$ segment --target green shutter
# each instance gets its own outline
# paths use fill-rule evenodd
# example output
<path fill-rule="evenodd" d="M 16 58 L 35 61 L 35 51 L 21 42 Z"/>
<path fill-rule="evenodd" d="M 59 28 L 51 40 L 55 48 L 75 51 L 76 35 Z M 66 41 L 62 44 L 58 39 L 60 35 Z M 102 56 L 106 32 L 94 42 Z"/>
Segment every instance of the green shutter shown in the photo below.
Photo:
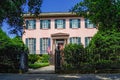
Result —
<path fill-rule="evenodd" d="M 48 39 L 48 44 L 49 48 L 51 46 L 51 42 L 49 37 Z"/>
<path fill-rule="evenodd" d="M 63 21 L 63 27 L 65 30 L 66 23 L 64 18 Z"/>
<path fill-rule="evenodd" d="M 42 50 L 42 38 L 40 38 L 40 53 L 41 55 L 43 51 Z"/>
<path fill-rule="evenodd" d="M 72 43 L 72 38 L 70 38 L 70 43 Z"/>
<path fill-rule="evenodd" d="M 71 18 L 69 22 L 70 24 L 70 28 L 72 28 L 72 20 Z"/>
<path fill-rule="evenodd" d="M 93 24 L 93 27 L 96 28 L 96 26 L 97 25 Z"/>
<path fill-rule="evenodd" d="M 48 27 L 50 30 L 51 24 L 51 20 L 48 20 Z"/>
<path fill-rule="evenodd" d="M 36 20 L 32 20 L 34 21 L 34 25 L 32 26 L 34 26 L 33 29 L 36 29 Z"/>
<path fill-rule="evenodd" d="M 34 38 L 34 53 L 36 53 L 36 38 Z"/>
<path fill-rule="evenodd" d="M 26 29 L 28 29 L 28 23 L 29 23 L 27 19 L 26 21 Z"/>
<path fill-rule="evenodd" d="M 87 28 L 87 19 L 85 19 L 85 28 Z"/>
<path fill-rule="evenodd" d="M 42 21 L 44 20 L 40 20 L 40 29 L 42 29 Z"/>
<path fill-rule="evenodd" d="M 78 37 L 78 44 L 81 44 L 81 39 L 82 38 Z"/>
<path fill-rule="evenodd" d="M 57 27 L 57 20 L 55 20 L 55 30 Z"/>
<path fill-rule="evenodd" d="M 80 21 L 82 20 L 78 19 L 78 28 L 80 28 L 80 24 L 81 26 Z"/>
<path fill-rule="evenodd" d="M 87 43 L 87 37 L 85 37 L 85 46 L 86 48 L 88 44 Z"/>
<path fill-rule="evenodd" d="M 26 43 L 25 43 L 27 47 L 28 45 L 28 38 L 26 38 Z"/>

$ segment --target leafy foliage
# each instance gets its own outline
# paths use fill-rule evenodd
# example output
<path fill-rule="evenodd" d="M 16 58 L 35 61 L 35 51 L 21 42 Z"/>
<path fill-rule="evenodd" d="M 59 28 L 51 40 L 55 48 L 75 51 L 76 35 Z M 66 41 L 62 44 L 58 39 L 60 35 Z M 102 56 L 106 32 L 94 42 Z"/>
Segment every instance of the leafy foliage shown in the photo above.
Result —
<path fill-rule="evenodd" d="M 18 72 L 20 64 L 19 65 L 20 61 L 19 63 L 20 58 L 20 54 L 23 53 L 28 53 L 28 48 L 25 46 L 20 38 L 16 37 L 14 39 L 10 39 L 0 28 L 0 37 L 1 35 L 0 42 L 0 62 L 1 60 L 0 64 L 0 68 L 1 70 L 0 71 L 3 72 L 7 72 L 11 71 L 12 72 L 17 71 Z"/>
<path fill-rule="evenodd" d="M 51 57 L 47 54 L 40 55 L 36 54 L 29 54 L 28 57 L 29 64 L 30 62 L 32 64 L 37 62 L 40 63 L 48 63 L 49 61 L 49 57 Z"/>
<path fill-rule="evenodd" d="M 120 0 L 82 0 L 82 1 L 75 5 L 73 9 L 72 10 L 72 11 L 77 13 L 79 15 L 89 19 L 95 24 L 98 26 L 99 30 L 106 31 L 104 30 L 111 29 L 109 30 L 115 29 L 119 31 L 120 31 L 120 16 L 119 18 L 120 14 Z"/>
<path fill-rule="evenodd" d="M 29 65 L 28 63 L 29 67 L 29 68 L 33 68 L 34 69 L 46 66 L 50 65 L 49 64 L 49 55 L 47 54 L 37 55 L 39 54 L 30 54 L 28 55 L 28 59 Z"/>
<path fill-rule="evenodd" d="M 29 68 L 35 69 L 47 66 L 49 66 L 49 63 L 35 63 L 33 64 L 29 64 Z"/>
<path fill-rule="evenodd" d="M 120 32 L 118 32 L 114 30 L 108 30 L 105 32 L 100 31 L 93 37 L 92 41 L 91 41 L 89 46 L 88 49 L 95 54 L 99 54 L 99 57 L 103 59 L 113 59 L 112 57 L 114 56 L 115 61 L 116 60 L 118 59 L 117 56 L 120 56 L 120 41 L 119 43 L 120 39 Z"/>
<path fill-rule="evenodd" d="M 65 46 L 64 52 L 65 62 L 64 66 L 70 66 L 70 67 L 75 69 L 76 68 L 77 69 L 80 65 L 81 62 L 84 62 L 84 49 L 82 45 L 74 44 L 69 44 Z"/>
<path fill-rule="evenodd" d="M 43 0 L 0 0 L 0 14 L 1 12 L 0 17 L 0 28 L 2 24 L 2 21 L 3 23 L 4 19 L 7 19 L 7 21 L 11 27 L 11 33 L 15 34 L 20 35 L 22 34 L 23 24 L 24 20 L 23 19 L 22 14 L 25 13 L 24 8 L 27 9 L 28 7 L 28 12 L 37 14 L 40 13 L 40 8 L 42 1 Z"/>

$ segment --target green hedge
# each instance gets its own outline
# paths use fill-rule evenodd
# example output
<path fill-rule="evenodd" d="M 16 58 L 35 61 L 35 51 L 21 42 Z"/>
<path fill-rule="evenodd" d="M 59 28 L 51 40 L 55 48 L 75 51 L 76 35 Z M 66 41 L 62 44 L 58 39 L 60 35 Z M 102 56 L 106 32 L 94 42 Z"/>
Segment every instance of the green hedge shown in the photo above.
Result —
<path fill-rule="evenodd" d="M 49 64 L 49 55 L 47 54 L 41 54 L 43 55 L 35 54 L 29 54 L 28 57 L 29 68 L 33 68 L 34 69 L 46 66 L 50 65 Z"/>
<path fill-rule="evenodd" d="M 19 61 L 21 52 L 22 53 L 28 53 L 28 48 L 27 48 L 19 37 L 16 37 L 12 39 L 7 36 L 2 30 L 1 28 L 0 31 L 0 38 L 1 36 L 0 41 L 0 70 L 1 68 L 0 72 L 15 72 L 19 71 L 19 67 L 20 69 L 19 64 L 20 62 Z"/>
<path fill-rule="evenodd" d="M 35 69 L 47 66 L 50 64 L 48 63 L 35 63 L 33 64 L 29 64 L 29 68 Z"/>
<path fill-rule="evenodd" d="M 85 60 L 84 54 L 84 50 L 83 45 L 73 44 L 69 44 L 65 46 L 64 51 L 64 57 L 65 61 L 63 66 L 64 66 L 65 69 L 78 69 L 80 66 L 81 62 L 84 62 Z"/>
<path fill-rule="evenodd" d="M 64 51 L 65 57 L 64 65 L 62 66 L 64 70 L 70 71 L 68 70 L 70 70 L 74 72 L 74 71 L 78 71 L 77 70 L 82 72 L 82 71 L 87 73 L 92 72 L 107 70 L 109 70 L 115 72 L 112 70 L 116 70 L 120 71 L 120 32 L 118 32 L 114 30 L 106 30 L 105 32 L 99 31 L 98 31 L 92 39 L 89 45 L 85 48 L 84 49 L 82 45 L 73 44 L 69 44 L 65 47 Z"/>

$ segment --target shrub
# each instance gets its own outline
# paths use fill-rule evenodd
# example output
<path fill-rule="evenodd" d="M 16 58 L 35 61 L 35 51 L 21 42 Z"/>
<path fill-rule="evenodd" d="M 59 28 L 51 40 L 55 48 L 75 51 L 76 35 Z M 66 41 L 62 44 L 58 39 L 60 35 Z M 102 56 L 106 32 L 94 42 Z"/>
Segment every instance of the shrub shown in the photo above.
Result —
<path fill-rule="evenodd" d="M 36 54 L 30 54 L 29 53 L 28 58 L 29 63 L 33 64 L 34 63 L 40 59 L 40 56 Z"/>
<path fill-rule="evenodd" d="M 112 68 L 116 69 L 114 68 L 120 69 L 120 67 L 118 67 L 120 60 L 120 32 L 118 32 L 114 30 L 109 31 L 109 30 L 104 31 L 106 32 L 98 31 L 98 32 L 92 39 L 89 45 L 86 49 L 87 50 L 87 54 L 91 56 L 88 56 L 89 62 L 93 62 L 95 64 L 95 68 L 98 69 L 114 69 Z"/>
<path fill-rule="evenodd" d="M 69 44 L 65 46 L 64 51 L 65 62 L 64 67 L 65 65 L 67 70 L 68 66 L 70 68 L 78 69 L 80 65 L 81 62 L 84 62 L 84 49 L 83 45 L 73 44 Z"/>
<path fill-rule="evenodd" d="M 46 61 L 48 64 L 50 56 L 47 54 L 43 54 L 42 57 L 41 62 L 45 63 Z"/>
<path fill-rule="evenodd" d="M 50 64 L 48 63 L 35 63 L 33 64 L 29 64 L 29 68 L 35 69 L 47 66 Z"/>
<path fill-rule="evenodd" d="M 19 37 L 14 37 L 16 38 L 10 39 L 0 28 L 0 37 L 1 35 L 0 42 L 0 62 L 1 60 L 0 65 L 1 71 L 0 69 L 1 73 L 2 71 L 6 72 L 13 71 L 11 72 L 18 71 L 19 70 L 20 56 L 21 53 L 27 53 L 28 52 L 28 48 L 27 48 Z"/>

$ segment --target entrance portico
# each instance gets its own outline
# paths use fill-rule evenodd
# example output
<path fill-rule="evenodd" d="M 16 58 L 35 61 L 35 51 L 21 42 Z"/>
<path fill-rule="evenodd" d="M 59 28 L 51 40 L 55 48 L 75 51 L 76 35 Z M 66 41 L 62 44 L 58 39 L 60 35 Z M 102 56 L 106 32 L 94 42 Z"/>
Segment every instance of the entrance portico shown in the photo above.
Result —
<path fill-rule="evenodd" d="M 56 34 L 51 34 L 52 40 L 52 49 L 53 55 L 55 53 L 55 49 L 58 45 L 62 45 L 63 47 L 64 48 L 67 43 L 68 45 L 68 42 L 69 34 L 65 33 L 54 33 Z"/>

